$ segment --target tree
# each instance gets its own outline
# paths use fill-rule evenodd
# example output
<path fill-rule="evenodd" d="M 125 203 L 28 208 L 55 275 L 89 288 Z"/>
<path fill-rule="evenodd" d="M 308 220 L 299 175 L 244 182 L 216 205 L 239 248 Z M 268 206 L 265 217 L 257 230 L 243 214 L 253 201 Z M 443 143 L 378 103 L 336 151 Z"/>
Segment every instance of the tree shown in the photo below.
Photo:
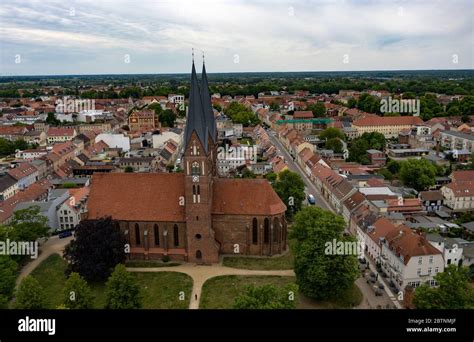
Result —
<path fill-rule="evenodd" d="M 141 299 L 140 288 L 137 279 L 127 271 L 124 265 L 120 264 L 115 267 L 114 271 L 111 275 L 106 284 L 106 309 L 139 309 L 141 306 Z"/>
<path fill-rule="evenodd" d="M 14 292 L 15 286 L 15 282 L 17 274 L 17 263 L 13 259 L 8 256 L 4 255 L 0 255 L 0 308 L 4 307 L 8 302 L 11 298 Z"/>
<path fill-rule="evenodd" d="M 133 173 L 134 171 L 133 167 L 131 166 L 127 166 L 124 168 L 124 172 L 127 173 Z"/>
<path fill-rule="evenodd" d="M 295 272 L 299 289 L 307 296 L 318 300 L 333 299 L 352 287 L 359 274 L 357 257 L 355 251 L 351 254 L 327 253 L 327 243 L 332 243 L 334 239 L 343 243 L 349 242 L 353 245 L 357 244 L 352 236 L 344 236 L 343 232 L 346 225 L 342 217 L 317 207 L 306 207 L 296 214 L 291 237 L 296 240 L 294 251 L 295 255 Z"/>
<path fill-rule="evenodd" d="M 14 212 L 13 218 L 9 226 L 11 230 L 11 236 L 13 240 L 20 241 L 35 241 L 39 238 L 48 236 L 50 229 L 48 225 L 48 219 L 40 213 L 40 208 L 38 205 L 34 205 L 28 208 L 20 210 Z"/>
<path fill-rule="evenodd" d="M 309 105 L 308 105 L 307 109 L 311 111 L 312 111 L 314 117 L 324 117 L 326 113 L 326 109 L 323 103 L 319 102 L 317 102 L 317 103 Z"/>
<path fill-rule="evenodd" d="M 342 140 L 345 140 L 345 135 L 340 129 L 333 127 L 328 127 L 319 134 L 319 138 L 322 140 L 327 140 L 335 138 L 338 138 Z"/>
<path fill-rule="evenodd" d="M 333 150 L 335 154 L 336 153 L 342 153 L 343 151 L 343 144 L 339 138 L 332 138 L 328 140 L 327 140 L 325 145 L 326 149 Z"/>
<path fill-rule="evenodd" d="M 72 272 L 69 276 L 65 284 L 64 291 L 64 306 L 69 309 L 88 309 L 92 308 L 93 304 L 93 297 L 90 289 L 86 281 L 76 272 Z"/>
<path fill-rule="evenodd" d="M 75 238 L 65 249 L 64 257 L 69 263 L 67 273 L 76 272 L 88 281 L 99 281 L 107 279 L 116 265 L 125 261 L 125 254 L 126 242 L 124 234 L 120 232 L 119 223 L 109 217 L 96 220 L 82 220 L 76 228 Z"/>
<path fill-rule="evenodd" d="M 225 115 L 226 115 L 235 123 L 240 123 L 245 127 L 249 126 L 253 126 L 258 124 L 259 120 L 257 116 L 249 109 L 243 105 L 237 102 L 231 102 L 229 106 L 224 110 Z"/>
<path fill-rule="evenodd" d="M 358 162 L 364 164 L 369 164 L 370 161 L 367 155 L 367 149 L 375 149 L 383 151 L 386 142 L 383 134 L 376 132 L 372 132 L 370 133 L 365 133 L 360 137 L 353 140 L 349 149 L 349 161 L 353 161 Z"/>
<path fill-rule="evenodd" d="M 290 218 L 293 213 L 298 211 L 302 208 L 302 203 L 305 198 L 304 188 L 305 186 L 303 181 L 298 173 L 292 172 L 288 170 L 285 170 L 278 174 L 278 180 L 273 184 L 274 189 L 281 199 L 285 204 L 288 207 L 287 214 Z"/>
<path fill-rule="evenodd" d="M 411 158 L 403 162 L 402 163 L 399 174 L 400 179 L 405 185 L 413 188 L 418 191 L 425 190 L 431 186 L 435 185 L 435 180 L 437 169 L 432 163 L 425 159 L 415 159 Z"/>
<path fill-rule="evenodd" d="M 277 103 L 273 102 L 270 105 L 270 111 L 278 111 L 280 110 L 280 106 Z"/>
<path fill-rule="evenodd" d="M 255 179 L 256 177 L 255 173 L 254 173 L 250 170 L 248 168 L 244 168 L 242 172 L 242 177 L 240 178 L 246 178 Z"/>
<path fill-rule="evenodd" d="M 459 267 L 455 265 L 449 265 L 444 272 L 436 274 L 435 279 L 439 286 L 436 288 L 432 288 L 425 284 L 422 285 L 416 289 L 413 301 L 413 303 L 417 309 L 474 309 L 474 288 L 471 287 L 469 283 L 469 268 L 463 266 Z"/>
<path fill-rule="evenodd" d="M 347 102 L 347 106 L 350 108 L 355 108 L 357 105 L 357 100 L 351 97 Z"/>
<path fill-rule="evenodd" d="M 280 289 L 271 284 L 268 284 L 260 286 L 250 285 L 245 289 L 246 290 L 235 298 L 234 309 L 295 309 L 298 302 L 297 298 L 298 288 L 296 284 L 289 284 Z"/>
<path fill-rule="evenodd" d="M 268 173 L 264 176 L 272 185 L 276 182 L 278 177 L 276 173 L 272 172 Z"/>
<path fill-rule="evenodd" d="M 31 276 L 26 276 L 21 282 L 18 288 L 16 295 L 16 309 L 45 309 L 47 305 L 44 290 L 37 280 Z"/>
<path fill-rule="evenodd" d="M 168 127 L 174 127 L 174 126 L 176 119 L 176 115 L 172 110 L 168 109 L 166 110 L 165 110 L 160 113 L 158 118 L 163 127 Z"/>
<path fill-rule="evenodd" d="M 50 112 L 47 114 L 46 123 L 53 126 L 56 126 L 60 124 L 60 122 L 56 117 L 55 113 L 51 112 Z"/>

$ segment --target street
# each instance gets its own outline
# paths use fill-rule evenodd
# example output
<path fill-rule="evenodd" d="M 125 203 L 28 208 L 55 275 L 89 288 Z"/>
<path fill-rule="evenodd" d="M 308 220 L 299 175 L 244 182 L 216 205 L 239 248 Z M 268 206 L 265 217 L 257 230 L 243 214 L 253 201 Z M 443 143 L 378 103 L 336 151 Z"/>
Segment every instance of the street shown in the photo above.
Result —
<path fill-rule="evenodd" d="M 301 168 L 293 159 L 292 157 L 282 144 L 280 142 L 276 136 L 269 134 L 269 138 L 273 145 L 279 150 L 279 154 L 283 156 L 291 171 L 298 173 L 302 178 L 305 184 L 306 189 L 308 189 L 310 194 L 313 194 L 316 200 L 316 206 L 320 207 L 327 210 L 330 210 L 330 207 L 326 201 L 321 195 L 314 185 L 307 176 L 305 172 Z M 308 193 L 305 194 L 308 195 Z"/>
<path fill-rule="evenodd" d="M 313 194 L 316 199 L 316 206 L 320 207 L 327 210 L 334 211 L 331 207 L 322 196 L 315 186 L 310 180 L 305 173 L 301 168 L 293 159 L 289 153 L 276 136 L 271 134 L 272 130 L 269 130 L 269 138 L 272 143 L 279 150 L 279 154 L 283 156 L 291 171 L 298 173 L 302 178 L 305 184 L 305 190 L 309 188 L 309 193 Z M 379 280 L 384 284 L 384 290 L 386 295 L 397 308 L 401 308 L 400 304 L 397 300 L 395 296 L 389 288 L 387 284 L 383 278 Z M 371 270 L 375 272 L 375 265 L 367 256 L 366 258 L 369 263 Z"/>

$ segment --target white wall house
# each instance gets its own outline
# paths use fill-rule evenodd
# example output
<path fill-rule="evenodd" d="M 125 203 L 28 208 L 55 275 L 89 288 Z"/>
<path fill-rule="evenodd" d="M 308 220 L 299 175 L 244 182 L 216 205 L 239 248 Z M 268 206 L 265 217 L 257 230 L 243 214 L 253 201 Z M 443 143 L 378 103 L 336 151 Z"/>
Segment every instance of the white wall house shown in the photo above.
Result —
<path fill-rule="evenodd" d="M 414 232 L 410 229 L 406 227 L 400 227 L 400 231 L 388 233 L 382 245 L 381 256 L 381 262 L 382 268 L 399 290 L 404 290 L 408 285 L 414 288 L 426 283 L 430 286 L 436 286 L 435 275 L 444 271 L 444 261 L 442 253 L 437 249 L 431 245 L 425 237 Z"/>
<path fill-rule="evenodd" d="M 449 266 L 450 264 L 459 265 L 463 257 L 463 250 L 462 245 L 455 240 L 451 238 L 445 238 L 437 234 L 428 234 L 427 238 L 431 245 L 432 245 L 442 253 L 443 253 L 443 257 L 445 262 L 445 267 Z"/>

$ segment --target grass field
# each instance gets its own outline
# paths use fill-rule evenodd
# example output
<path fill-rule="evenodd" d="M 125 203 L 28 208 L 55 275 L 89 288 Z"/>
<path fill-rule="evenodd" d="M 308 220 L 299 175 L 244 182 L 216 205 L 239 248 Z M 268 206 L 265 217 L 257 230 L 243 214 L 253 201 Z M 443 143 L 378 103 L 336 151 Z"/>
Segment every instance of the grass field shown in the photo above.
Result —
<path fill-rule="evenodd" d="M 188 308 L 193 284 L 192 279 L 185 274 L 176 272 L 134 273 L 132 275 L 136 276 L 141 287 L 143 298 L 143 308 L 148 309 L 184 309 Z M 45 260 L 30 274 L 37 279 L 44 288 L 47 298 L 47 309 L 54 309 L 61 305 L 63 300 L 63 291 L 66 278 L 64 273 L 67 265 L 65 260 L 61 258 L 57 253 L 49 257 Z M 104 307 L 106 299 L 105 296 L 105 283 L 102 282 L 98 283 L 90 283 L 89 285 L 94 296 L 94 308 L 100 309 Z M 182 291 L 184 295 L 184 300 L 180 300 L 180 295 Z"/>
<path fill-rule="evenodd" d="M 232 309 L 235 299 L 241 292 L 245 290 L 246 286 L 252 284 L 258 286 L 266 284 L 271 284 L 277 287 L 283 287 L 286 285 L 295 281 L 295 277 L 275 276 L 243 276 L 231 275 L 229 276 L 221 276 L 212 278 L 204 283 L 201 296 L 200 307 L 202 309 Z"/>
<path fill-rule="evenodd" d="M 200 309 L 232 309 L 234 304 L 235 298 L 244 290 L 246 286 L 252 284 L 258 286 L 266 284 L 271 284 L 277 287 L 282 287 L 297 280 L 293 277 L 275 276 L 243 276 L 231 275 L 229 276 L 222 276 L 209 279 L 203 286 L 200 304 Z M 298 309 L 329 309 L 350 308 L 359 305 L 362 300 L 362 294 L 356 285 L 355 285 L 341 296 L 331 301 L 314 301 L 299 294 L 299 302 L 297 306 Z"/>
<path fill-rule="evenodd" d="M 293 241 L 289 241 L 290 248 L 284 255 L 272 257 L 248 257 L 244 256 L 234 257 L 223 257 L 223 265 L 225 266 L 242 269 L 259 270 L 285 270 L 294 268 L 294 256 L 292 250 Z"/>

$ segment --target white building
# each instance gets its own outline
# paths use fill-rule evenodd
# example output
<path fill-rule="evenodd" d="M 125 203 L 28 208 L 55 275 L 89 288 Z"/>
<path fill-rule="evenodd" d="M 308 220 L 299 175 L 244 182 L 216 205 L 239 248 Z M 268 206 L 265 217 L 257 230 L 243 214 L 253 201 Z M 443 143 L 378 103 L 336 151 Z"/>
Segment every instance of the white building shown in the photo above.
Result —
<path fill-rule="evenodd" d="M 97 143 L 102 140 L 103 141 L 111 148 L 121 148 L 123 152 L 128 152 L 130 149 L 130 138 L 127 136 L 123 135 L 125 134 L 104 133 L 100 133 L 95 139 L 96 144 Z"/>
<path fill-rule="evenodd" d="M 173 132 L 169 131 L 165 131 L 167 132 L 163 132 L 160 134 L 156 134 L 152 135 L 152 145 L 154 149 L 157 149 L 162 147 L 165 143 L 171 139 L 172 140 L 176 142 L 179 147 L 181 144 L 182 138 L 182 134 L 177 134 Z"/>
<path fill-rule="evenodd" d="M 445 263 L 445 268 L 451 264 L 458 265 L 460 266 L 463 254 L 463 249 L 461 245 L 455 240 L 451 238 L 445 238 L 437 234 L 428 234 L 427 237 L 428 241 L 443 254 L 443 256 Z"/>
<path fill-rule="evenodd" d="M 399 226 L 399 230 L 388 233 L 382 243 L 381 258 L 382 269 L 399 290 L 405 290 L 406 286 L 410 286 L 414 288 L 426 283 L 430 286 L 436 286 L 435 275 L 444 271 L 445 265 L 442 252 L 432 246 L 425 237 L 416 233 L 410 229 L 404 226 Z"/>

